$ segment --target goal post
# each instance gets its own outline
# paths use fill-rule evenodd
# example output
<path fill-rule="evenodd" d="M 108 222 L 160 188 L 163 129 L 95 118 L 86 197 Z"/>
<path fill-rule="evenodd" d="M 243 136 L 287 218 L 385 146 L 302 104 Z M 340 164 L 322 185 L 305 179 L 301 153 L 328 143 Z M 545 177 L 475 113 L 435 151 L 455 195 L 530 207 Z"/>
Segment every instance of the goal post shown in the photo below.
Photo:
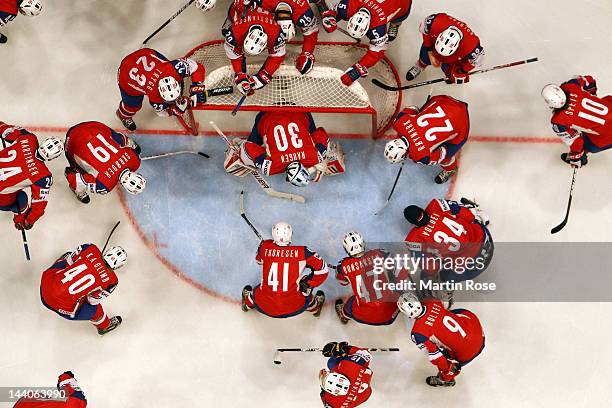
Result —
<path fill-rule="evenodd" d="M 247 97 L 240 111 L 273 111 L 342 114 L 361 114 L 370 116 L 372 125 L 371 134 L 374 138 L 382 136 L 391 125 L 401 106 L 402 93 L 383 90 L 373 85 L 369 79 L 376 78 L 387 83 L 400 84 L 400 78 L 394 66 L 386 56 L 376 65 L 369 69 L 369 77 L 361 79 L 349 87 L 341 83 L 340 78 L 344 71 L 360 59 L 367 50 L 367 46 L 350 42 L 319 42 L 315 50 L 315 65 L 312 71 L 306 75 L 301 75 L 294 66 L 295 60 L 301 51 L 302 42 L 292 42 L 287 45 L 287 54 L 285 60 L 274 75 L 272 81 L 265 87 L 256 91 L 254 95 Z M 234 85 L 234 73 L 223 47 L 223 40 L 216 40 L 201 44 L 189 52 L 186 56 L 202 64 L 206 71 L 205 88 L 210 89 Z M 194 110 L 211 110 L 232 111 L 241 96 L 239 92 L 228 95 L 217 96 L 209 98 L 206 104 L 197 106 Z M 267 54 L 247 57 L 247 70 L 250 75 L 256 73 L 265 60 Z M 197 127 L 197 123 L 190 123 L 190 118 L 185 118 L 188 130 Z M 189 82 L 185 88 L 189 90 Z"/>

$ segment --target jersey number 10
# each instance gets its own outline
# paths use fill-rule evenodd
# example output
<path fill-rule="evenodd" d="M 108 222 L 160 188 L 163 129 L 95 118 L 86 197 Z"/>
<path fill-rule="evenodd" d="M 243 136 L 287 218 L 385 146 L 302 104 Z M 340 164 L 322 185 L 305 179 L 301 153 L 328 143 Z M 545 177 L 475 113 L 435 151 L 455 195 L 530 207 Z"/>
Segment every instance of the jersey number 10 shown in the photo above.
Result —
<path fill-rule="evenodd" d="M 597 123 L 601 125 L 605 125 L 605 118 L 609 111 L 608 107 L 603 104 L 587 98 L 583 98 L 581 102 L 582 108 L 592 113 L 587 113 L 582 110 L 578 112 L 578 116 L 584 119 Z"/>

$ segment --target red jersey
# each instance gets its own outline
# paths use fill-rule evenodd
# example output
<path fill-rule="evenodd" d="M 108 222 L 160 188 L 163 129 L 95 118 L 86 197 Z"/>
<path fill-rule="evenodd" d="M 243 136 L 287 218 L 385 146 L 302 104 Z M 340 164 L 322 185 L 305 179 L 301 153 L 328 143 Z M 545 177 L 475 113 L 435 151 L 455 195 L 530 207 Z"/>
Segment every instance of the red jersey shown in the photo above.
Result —
<path fill-rule="evenodd" d="M 350 382 L 350 387 L 348 393 L 343 396 L 339 395 L 337 396 L 321 390 L 321 399 L 325 408 L 351 408 L 356 407 L 367 401 L 373 392 L 370 384 L 373 373 L 369 367 L 371 359 L 371 355 L 368 350 L 355 347 L 352 346 L 347 357 L 339 359 L 330 359 L 330 362 L 337 364 L 331 368 L 331 372 L 335 372 L 346 376 Z"/>
<path fill-rule="evenodd" d="M 551 120 L 555 133 L 570 147 L 572 152 L 580 152 L 584 149 L 585 139 L 598 148 L 605 148 L 612 145 L 612 96 L 600 98 L 596 96 L 597 90 L 596 81 L 590 76 L 579 76 L 562 84 L 561 89 L 566 93 L 568 101 L 565 107 L 555 110 Z"/>
<path fill-rule="evenodd" d="M 370 14 L 370 26 L 366 35 L 369 40 L 369 45 L 368 52 L 357 62 L 368 69 L 380 61 L 384 55 L 384 51 L 388 48 L 388 33 L 387 33 L 389 17 L 386 13 L 386 7 L 383 2 L 376 0 L 340 0 L 335 7 L 338 20 L 343 20 L 347 21 L 356 13 L 363 8 L 367 9 Z"/>
<path fill-rule="evenodd" d="M 431 165 L 437 164 L 453 154 L 468 138 L 470 125 L 468 105 L 449 96 L 439 95 L 431 98 L 418 114 L 410 108 L 404 109 L 398 116 L 393 126 L 400 136 L 404 136 L 409 143 L 408 157 L 414 162 Z"/>
<path fill-rule="evenodd" d="M 382 2 L 382 6 L 385 11 L 386 16 L 388 22 L 395 21 L 402 21 L 407 18 L 410 12 L 412 4 L 412 0 L 386 0 Z"/>
<path fill-rule="evenodd" d="M 105 264 L 100 249 L 93 244 L 84 244 L 71 254 L 63 258 L 58 259 L 55 264 L 44 272 L 41 279 L 40 289 L 41 297 L 47 306 L 63 314 L 74 316 L 83 303 L 89 298 L 99 299 L 107 296 L 114 290 L 118 283 L 117 274 Z"/>
<path fill-rule="evenodd" d="M 66 401 L 56 401 L 28 398 L 22 398 L 15 404 L 13 408 L 85 408 L 87 405 L 86 397 L 76 383 L 65 382 L 59 386 L 60 388 L 65 394 L 67 398 Z"/>
<path fill-rule="evenodd" d="M 224 30 L 225 40 L 225 51 L 227 56 L 231 61 L 233 69 L 236 73 L 245 72 L 246 63 L 243 48 L 244 41 L 251 27 L 256 26 L 260 26 L 267 35 L 267 42 L 268 56 L 264 64 L 260 70 L 264 70 L 271 76 L 275 73 L 284 59 L 286 53 L 285 36 L 282 30 L 274 19 L 274 16 L 266 12 L 254 11 L 249 11 L 244 18 L 241 18 Z"/>
<path fill-rule="evenodd" d="M 128 138 L 99 122 L 84 122 L 69 129 L 66 136 L 65 151 L 69 161 L 84 170 L 87 174 L 84 178 L 86 183 L 91 184 L 96 193 L 103 194 L 113 190 L 118 183 L 121 173 L 127 169 L 135 171 L 139 168 L 141 161 L 134 149 L 128 146 Z"/>
<path fill-rule="evenodd" d="M 18 3 L 19 5 L 20 1 L 18 0 L 0 0 L 0 27 L 8 23 L 14 19 L 17 15 L 19 11 Z"/>
<path fill-rule="evenodd" d="M 258 264 L 262 265 L 262 277 L 261 284 L 254 290 L 254 297 L 258 305 L 266 307 L 266 313 L 273 316 L 291 313 L 299 309 L 305 304 L 305 297 L 300 291 L 299 283 L 305 269 L 310 268 L 312 272 L 305 276 L 309 276 L 306 283 L 311 287 L 316 287 L 322 284 L 327 277 L 328 272 L 326 263 L 321 259 L 317 253 L 304 246 L 297 246 L 293 245 L 285 246 L 276 245 L 272 240 L 263 240 L 260 245 L 257 252 L 256 260 Z"/>
<path fill-rule="evenodd" d="M 35 221 L 42 216 L 46 208 L 48 197 L 53 180 L 51 172 L 37 153 L 39 145 L 36 136 L 24 129 L 0 122 L 0 137 L 8 147 L 0 151 L 0 194 L 12 194 L 29 187 L 31 191 L 31 207 L 28 211 L 35 213 Z"/>
<path fill-rule="evenodd" d="M 449 371 L 450 366 L 448 359 L 442 354 L 442 349 L 448 350 L 451 359 L 463 363 L 467 363 L 481 352 L 484 345 L 484 333 L 478 318 L 470 311 L 462 309 L 450 311 L 446 310 L 442 302 L 438 300 L 425 300 L 421 302 L 426 311 L 424 315 L 416 319 L 412 328 L 411 335 L 413 342 L 421 349 L 427 350 L 431 362 L 443 372 Z"/>
<path fill-rule="evenodd" d="M 439 13 L 428 16 L 420 26 L 420 30 L 422 34 L 423 44 L 428 51 L 432 52 L 437 60 L 442 64 L 456 66 L 466 73 L 472 71 L 475 67 L 480 65 L 480 61 L 484 54 L 484 50 L 480 43 L 480 39 L 467 25 L 467 24 L 444 13 Z M 451 26 L 460 30 L 463 35 L 462 39 L 456 52 L 449 56 L 441 56 L 435 49 L 435 43 L 437 38 L 440 34 Z"/>
<path fill-rule="evenodd" d="M 315 132 L 316 128 L 312 115 L 307 113 L 261 112 L 256 117 L 252 131 L 241 151 L 241 158 L 244 163 L 249 164 L 253 163 L 266 175 L 272 175 L 284 172 L 290 163 L 298 161 L 308 168 L 319 163 L 321 157 L 317 145 L 322 149 L 326 149 L 329 143 L 326 132 Z"/>
<path fill-rule="evenodd" d="M 119 86 L 127 95 L 135 97 L 140 96 L 147 96 L 150 102 L 158 112 L 165 110 L 169 105 L 161 96 L 158 88 L 159 82 L 162 78 L 170 76 L 182 83 L 184 78 L 191 77 L 193 82 L 199 82 L 203 83 L 205 78 L 205 71 L 203 66 L 199 63 L 187 58 L 182 58 L 170 61 L 160 53 L 150 48 L 143 48 L 128 55 L 122 60 L 118 72 L 118 80 Z"/>

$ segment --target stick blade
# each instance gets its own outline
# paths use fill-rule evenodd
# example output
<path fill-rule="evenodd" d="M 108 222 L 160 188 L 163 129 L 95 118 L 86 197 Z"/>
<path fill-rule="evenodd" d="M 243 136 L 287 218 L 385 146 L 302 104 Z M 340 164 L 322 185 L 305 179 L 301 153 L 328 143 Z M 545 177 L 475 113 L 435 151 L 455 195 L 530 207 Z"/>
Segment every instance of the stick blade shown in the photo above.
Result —
<path fill-rule="evenodd" d="M 562 223 L 555 227 L 551 229 L 551 234 L 555 234 L 559 232 L 566 226 L 567 222 L 567 220 L 564 220 Z"/>
<path fill-rule="evenodd" d="M 276 350 L 273 361 L 274 361 L 274 364 L 279 365 L 282 363 L 281 358 L 281 352 L 280 350 Z"/>
<path fill-rule="evenodd" d="M 244 206 L 244 191 L 241 191 L 240 194 L 240 212 L 241 216 L 243 216 L 245 215 Z"/>
<path fill-rule="evenodd" d="M 203 152 L 197 152 L 197 154 L 206 158 L 210 158 L 211 157 L 207 154 Z"/>

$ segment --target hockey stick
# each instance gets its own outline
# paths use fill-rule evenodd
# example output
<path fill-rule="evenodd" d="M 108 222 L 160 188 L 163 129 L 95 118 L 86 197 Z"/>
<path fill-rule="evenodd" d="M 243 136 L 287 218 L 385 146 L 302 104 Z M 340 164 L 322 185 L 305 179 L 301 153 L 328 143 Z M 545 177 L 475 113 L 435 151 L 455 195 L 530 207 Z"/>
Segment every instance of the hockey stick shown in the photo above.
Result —
<path fill-rule="evenodd" d="M 104 253 L 109 242 L 113 234 L 118 227 L 120 223 L 120 221 L 117 221 L 117 222 L 114 226 L 109 234 L 105 244 L 101 252 Z"/>
<path fill-rule="evenodd" d="M 25 229 L 21 230 L 22 239 L 25 255 L 27 261 L 30 261 L 31 259 L 29 250 L 29 246 Z M 0 140 L 2 141 L 2 149 L 6 149 L 5 139 L 0 136 Z M 17 210 L 17 214 L 19 215 L 21 214 L 21 210 L 19 207 L 19 203 L 17 200 L 16 204 Z"/>
<path fill-rule="evenodd" d="M 184 11 L 193 3 L 196 1 L 194 0 L 190 0 L 184 5 L 173 15 L 164 23 L 148 37 L 144 40 L 141 46 L 141 48 L 145 46 L 149 41 L 163 29 L 173 20 Z"/>
<path fill-rule="evenodd" d="M 381 213 L 387 206 L 390 202 L 390 200 L 396 188 L 399 179 L 403 170 L 404 162 L 402 162 L 402 163 L 399 170 L 397 174 L 391 190 L 384 205 L 373 215 L 377 215 Z"/>
<path fill-rule="evenodd" d="M 396 87 L 389 85 L 383 83 L 377 79 L 372 79 L 372 83 L 377 86 L 386 90 L 391 91 L 398 91 L 415 88 L 432 84 L 444 82 L 448 79 L 446 78 L 440 78 L 432 80 L 423 82 L 415 84 L 400 86 L 402 87 Z M 480 74 L 496 70 L 503 69 L 516 66 L 530 63 L 539 61 L 537 57 L 528 59 L 514 62 L 474 71 L 473 71 L 468 74 L 473 75 Z"/>
<path fill-rule="evenodd" d="M 247 96 L 245 95 L 243 95 L 238 102 L 232 111 L 231 113 L 233 117 L 234 116 L 235 116 L 245 101 Z"/>
<path fill-rule="evenodd" d="M 567 207 L 566 214 L 564 219 L 560 224 L 555 227 L 551 229 L 551 234 L 555 234 L 562 230 L 566 225 L 568 221 L 572 200 L 577 168 L 573 168 L 573 174 L 571 184 L 569 197 Z"/>
<path fill-rule="evenodd" d="M 282 364 L 281 355 L 284 352 L 320 352 L 324 349 L 320 348 L 280 348 L 276 350 L 273 360 L 276 365 Z M 401 350 L 398 348 L 368 348 L 367 350 L 371 352 L 398 352 Z"/>
<path fill-rule="evenodd" d="M 262 236 L 256 228 L 250 221 L 247 217 L 245 213 L 244 204 L 244 191 L 241 191 L 240 196 L 240 214 L 241 216 L 252 230 L 256 234 L 260 241 L 264 241 Z"/>
<path fill-rule="evenodd" d="M 268 184 L 258 172 L 256 168 L 248 168 L 251 170 L 251 174 L 264 190 L 264 192 L 268 195 L 276 198 L 280 198 L 301 203 L 305 203 L 305 198 L 299 195 L 283 192 L 276 191 Z M 215 130 L 224 140 L 230 149 L 235 149 L 234 147 L 227 137 L 213 121 L 209 121 L 211 125 Z"/>
<path fill-rule="evenodd" d="M 193 154 L 202 156 L 206 158 L 210 158 L 211 157 L 207 154 L 202 152 L 186 151 L 178 151 L 174 152 L 171 152 L 154 155 L 150 156 L 142 157 L 141 160 L 142 161 L 152 160 L 161 158 L 174 156 L 176 155 L 189 154 Z"/>
<path fill-rule="evenodd" d="M 194 136 L 197 136 L 199 133 L 199 124 L 195 119 L 193 111 L 194 107 L 190 107 L 183 115 L 176 117 L 181 126 Z M 221 87 L 205 90 L 207 98 L 216 96 L 220 96 L 224 95 L 233 94 L 234 90 L 232 86 L 228 86 L 224 87 Z M 187 115 L 188 121 L 185 120 L 185 115 Z M 191 126 L 186 122 L 192 123 L 194 125 Z"/>

